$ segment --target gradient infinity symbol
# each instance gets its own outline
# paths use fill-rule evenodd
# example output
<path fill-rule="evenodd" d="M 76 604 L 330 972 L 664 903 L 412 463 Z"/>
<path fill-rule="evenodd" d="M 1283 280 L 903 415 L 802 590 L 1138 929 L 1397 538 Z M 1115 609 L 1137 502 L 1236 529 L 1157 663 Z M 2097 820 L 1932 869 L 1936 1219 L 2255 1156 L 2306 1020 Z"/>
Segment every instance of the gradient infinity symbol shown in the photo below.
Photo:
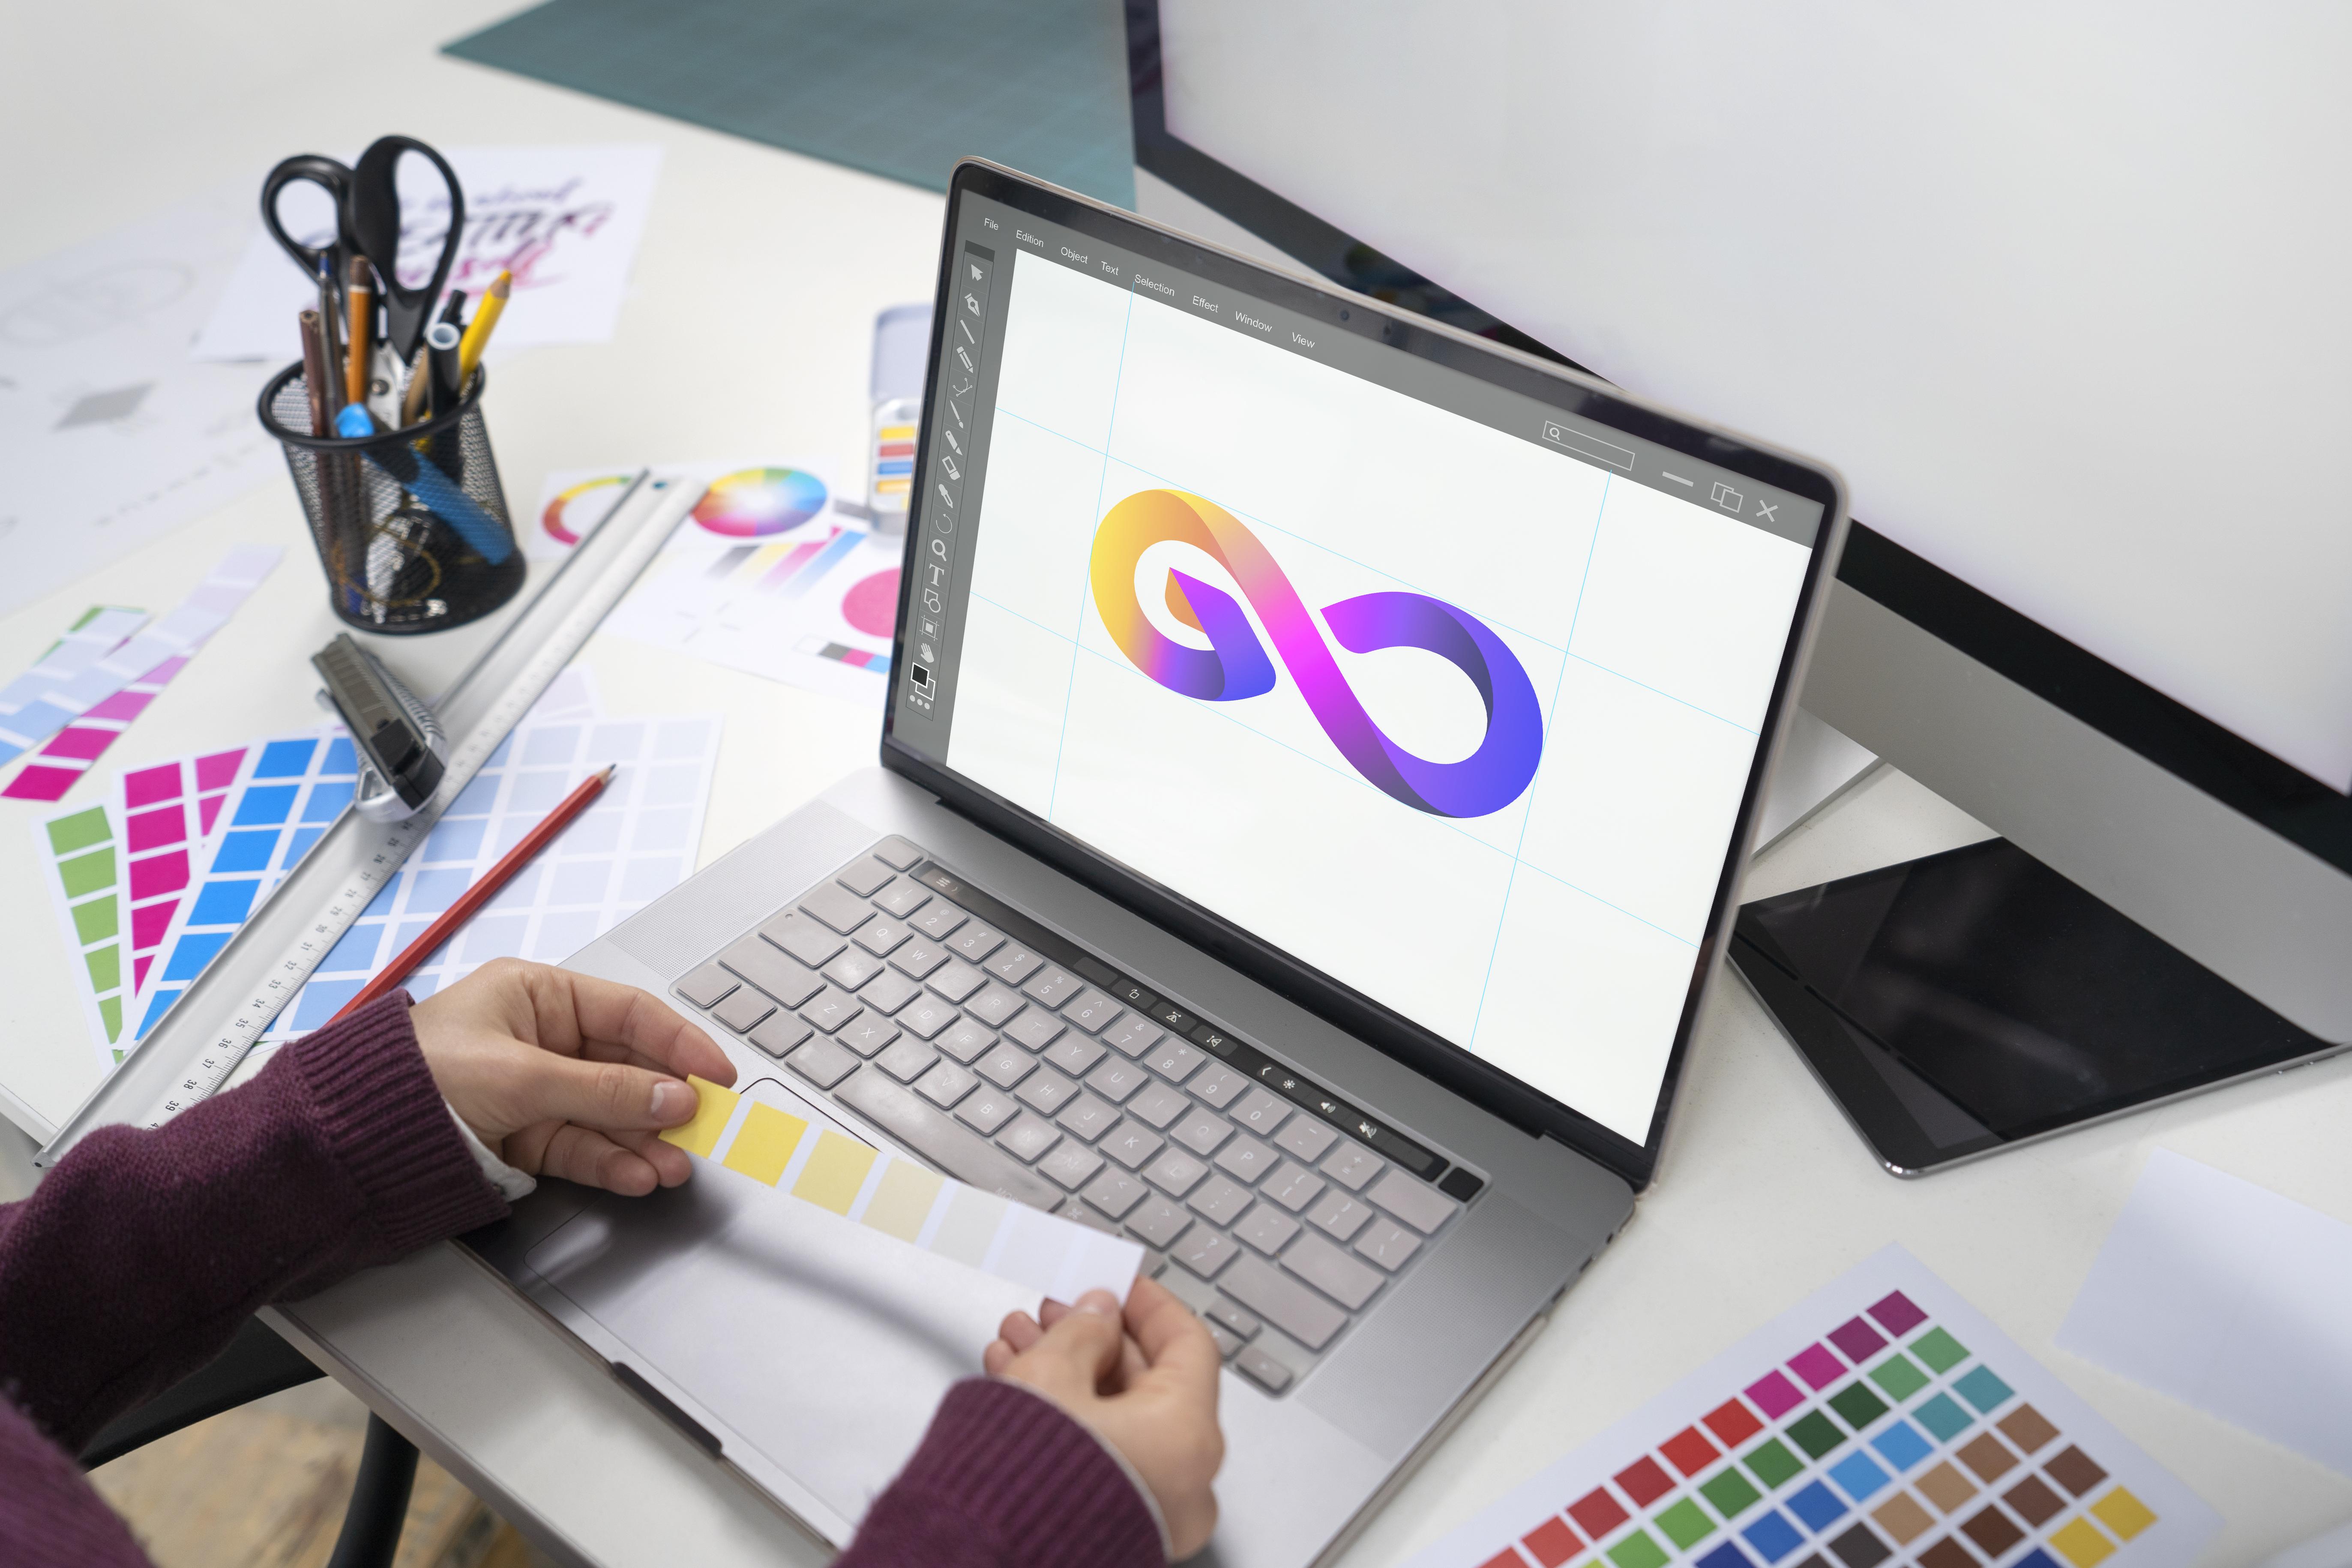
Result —
<path fill-rule="evenodd" d="M 1340 646 L 1357 654 L 1398 647 L 1420 648 L 1446 659 L 1470 679 L 1485 703 L 1487 726 L 1478 749 L 1461 762 L 1433 763 L 1386 737 L 1363 709 L 1291 582 L 1255 535 L 1228 512 L 1200 497 L 1170 489 L 1129 495 L 1106 514 L 1094 539 L 1090 568 L 1094 598 L 1112 639 L 1137 668 L 1165 688 L 1198 700 L 1237 701 L 1269 692 L 1277 682 L 1273 664 L 1242 607 L 1224 591 L 1171 567 L 1164 599 L 1176 620 L 1204 634 L 1210 648 L 1191 647 L 1164 635 L 1145 616 L 1136 588 L 1137 565 L 1146 550 L 1164 541 L 1193 544 L 1223 565 L 1246 595 L 1318 722 L 1350 764 L 1384 793 L 1416 809 L 1448 817 L 1476 817 L 1502 809 L 1524 793 L 1537 768 L 1543 739 L 1539 708 L 1528 677 L 1509 648 L 1479 619 L 1437 599 L 1407 592 L 1374 592 L 1327 605 L 1321 614 Z"/>

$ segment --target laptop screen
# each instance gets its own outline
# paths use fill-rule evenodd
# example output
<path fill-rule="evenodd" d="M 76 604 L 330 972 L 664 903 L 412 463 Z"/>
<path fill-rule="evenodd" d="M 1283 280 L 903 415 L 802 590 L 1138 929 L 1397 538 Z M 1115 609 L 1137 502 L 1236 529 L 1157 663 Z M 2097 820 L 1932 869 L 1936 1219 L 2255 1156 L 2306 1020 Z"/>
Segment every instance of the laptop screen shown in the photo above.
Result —
<path fill-rule="evenodd" d="M 1261 279 L 1265 298 L 1213 280 L 1252 274 L 1112 218 L 1087 217 L 1087 233 L 960 187 L 910 560 L 916 564 L 893 684 L 891 735 L 920 756 L 1638 1146 L 1649 1140 L 1801 596 L 1823 506 L 1571 412 L 1591 399 L 1572 381 L 1549 400 L 1456 364 L 1405 351 L 1340 298 Z M 1517 366 L 1519 386 L 1555 384 Z"/>

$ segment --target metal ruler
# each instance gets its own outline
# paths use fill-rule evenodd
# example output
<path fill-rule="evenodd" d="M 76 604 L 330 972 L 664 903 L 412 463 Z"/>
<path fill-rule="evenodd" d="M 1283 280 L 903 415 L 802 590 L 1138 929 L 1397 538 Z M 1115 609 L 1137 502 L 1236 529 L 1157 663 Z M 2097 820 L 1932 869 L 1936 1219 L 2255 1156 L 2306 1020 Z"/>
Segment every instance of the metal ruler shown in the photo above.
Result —
<path fill-rule="evenodd" d="M 121 1123 L 153 1128 L 226 1084 L 267 1029 L 562 668 L 570 662 L 704 493 L 700 484 L 640 473 L 617 503 L 443 699 L 436 710 L 446 733 L 458 737 L 439 785 L 421 812 L 398 824 L 374 824 L 346 808 L 138 1047 L 81 1106 L 37 1159 L 42 1166 L 53 1163 L 97 1127 Z"/>

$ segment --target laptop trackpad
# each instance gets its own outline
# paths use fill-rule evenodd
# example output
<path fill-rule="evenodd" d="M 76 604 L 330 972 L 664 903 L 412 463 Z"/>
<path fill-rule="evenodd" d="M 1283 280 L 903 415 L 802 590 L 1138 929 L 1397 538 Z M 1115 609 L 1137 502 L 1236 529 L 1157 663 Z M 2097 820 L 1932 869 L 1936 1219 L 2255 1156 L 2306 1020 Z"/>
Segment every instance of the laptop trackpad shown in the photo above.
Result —
<path fill-rule="evenodd" d="M 739 1438 L 854 1523 L 917 1447 L 938 1402 L 952 1383 L 981 1373 L 981 1353 L 1007 1311 L 1036 1309 L 1037 1294 L 896 1241 L 720 1168 L 705 1165 L 686 1186 L 632 1200 L 603 1194 L 525 1256 L 544 1280 L 626 1347 L 633 1365 L 655 1371 L 725 1425 L 730 1451 Z"/>

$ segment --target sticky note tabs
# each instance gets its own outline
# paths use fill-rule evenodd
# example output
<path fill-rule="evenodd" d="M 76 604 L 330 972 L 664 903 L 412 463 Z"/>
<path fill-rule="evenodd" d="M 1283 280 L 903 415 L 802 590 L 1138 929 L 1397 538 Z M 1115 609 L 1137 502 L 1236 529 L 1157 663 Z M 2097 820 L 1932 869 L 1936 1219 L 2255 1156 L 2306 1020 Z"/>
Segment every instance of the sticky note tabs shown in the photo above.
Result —
<path fill-rule="evenodd" d="M 688 1081 L 699 1096 L 697 1115 L 686 1124 L 660 1131 L 658 1138 L 705 1158 L 711 1154 L 724 1128 L 731 1119 L 740 1097 L 732 1091 L 690 1074 Z"/>
<path fill-rule="evenodd" d="M 723 1162 L 727 1166 L 772 1186 L 779 1182 L 809 1125 L 805 1120 L 756 1101 L 746 1113 L 745 1121 Z"/>

